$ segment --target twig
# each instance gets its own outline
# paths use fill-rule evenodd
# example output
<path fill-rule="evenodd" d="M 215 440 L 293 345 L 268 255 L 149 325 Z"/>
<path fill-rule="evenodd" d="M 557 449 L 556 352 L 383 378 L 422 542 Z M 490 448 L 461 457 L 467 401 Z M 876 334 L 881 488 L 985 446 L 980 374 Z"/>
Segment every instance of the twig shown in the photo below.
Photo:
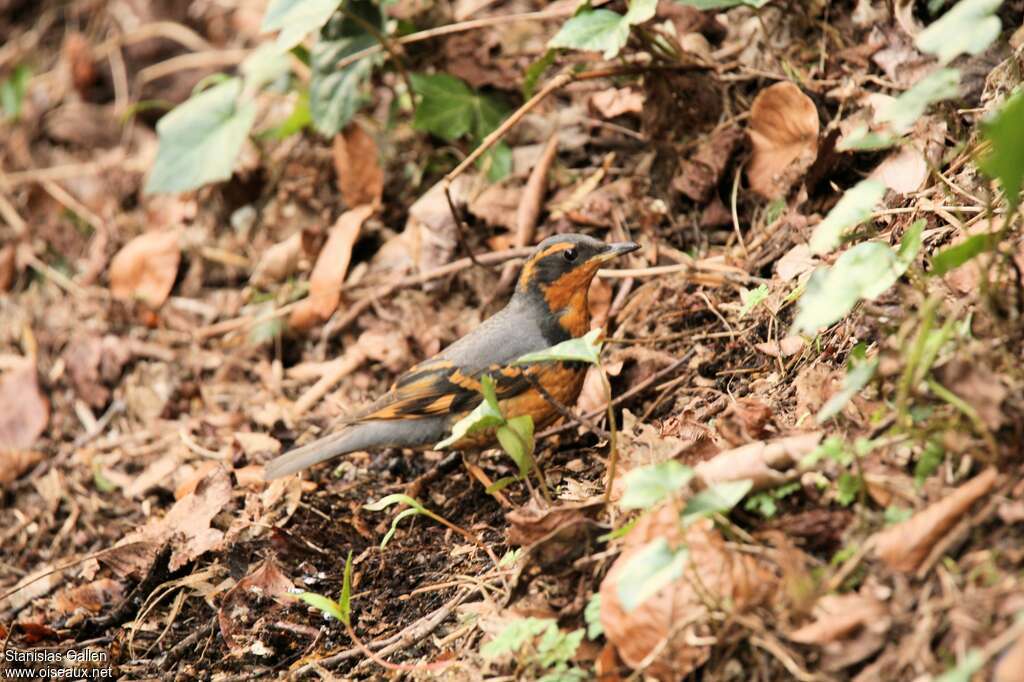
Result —
<path fill-rule="evenodd" d="M 325 374 L 296 401 L 291 411 L 292 417 L 298 417 L 305 413 L 310 407 L 318 401 L 340 380 L 357 369 L 366 359 L 365 353 L 357 346 L 351 346 L 343 356 L 332 361 L 329 371 Z"/>
<path fill-rule="evenodd" d="M 191 53 L 176 56 L 141 69 L 136 76 L 136 82 L 139 87 L 145 84 L 180 71 L 208 67 L 234 66 L 244 60 L 252 51 L 248 49 L 225 49 Z"/>

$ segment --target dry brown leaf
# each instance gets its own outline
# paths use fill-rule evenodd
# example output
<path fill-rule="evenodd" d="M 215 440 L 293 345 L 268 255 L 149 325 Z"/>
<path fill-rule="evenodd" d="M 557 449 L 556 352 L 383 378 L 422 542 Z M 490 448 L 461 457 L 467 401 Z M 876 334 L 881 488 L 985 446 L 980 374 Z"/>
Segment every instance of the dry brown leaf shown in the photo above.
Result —
<path fill-rule="evenodd" d="M 234 437 L 247 457 L 251 459 L 258 455 L 275 455 L 280 453 L 282 448 L 280 441 L 266 434 L 257 432 L 235 432 Z"/>
<path fill-rule="evenodd" d="M 32 447 L 45 430 L 49 419 L 49 403 L 39 386 L 35 362 L 26 359 L 21 365 L 9 370 L 0 377 L 0 452 L 11 450 L 26 450 Z"/>
<path fill-rule="evenodd" d="M 1005 423 L 1007 418 L 1001 407 L 1009 392 L 997 375 L 985 366 L 975 361 L 954 359 L 941 366 L 936 373 L 939 380 L 942 384 L 974 408 L 981 420 L 990 429 L 994 431 L 998 429 Z"/>
<path fill-rule="evenodd" d="M 120 575 L 140 577 L 148 571 L 160 548 L 169 541 L 172 550 L 169 562 L 169 570 L 174 571 L 206 552 L 216 548 L 221 544 L 223 532 L 210 526 L 211 521 L 231 499 L 232 486 L 229 474 L 223 466 L 218 466 L 197 484 L 194 491 L 179 499 L 162 518 L 153 518 L 142 528 L 125 536 L 114 548 L 101 556 L 100 561 L 109 566 Z"/>
<path fill-rule="evenodd" d="M 93 614 L 99 614 L 103 608 L 120 602 L 124 595 L 124 589 L 121 583 L 110 578 L 106 578 L 64 590 L 54 598 L 54 606 L 59 614 L 70 614 L 81 608 Z"/>
<path fill-rule="evenodd" d="M 794 382 L 797 398 L 797 404 L 796 413 L 798 417 L 808 413 L 816 414 L 831 397 L 840 390 L 842 381 L 842 373 L 823 364 L 813 364 L 805 367 L 799 372 Z"/>
<path fill-rule="evenodd" d="M 339 189 L 347 207 L 351 209 L 365 204 L 377 207 L 380 203 L 384 185 L 384 173 L 380 165 L 379 152 L 376 142 L 358 123 L 353 122 L 334 138 L 333 151 Z"/>
<path fill-rule="evenodd" d="M 531 500 L 527 505 L 508 512 L 505 517 L 509 521 L 508 544 L 516 546 L 529 546 L 549 535 L 557 529 L 579 523 L 603 505 L 599 503 L 561 504 L 554 507 L 541 508 L 536 501 Z"/>
<path fill-rule="evenodd" d="M 51 564 L 45 564 L 40 566 L 21 579 L 11 589 L 4 589 L 5 598 L 0 598 L 0 614 L 10 611 L 17 612 L 37 599 L 48 594 L 64 582 L 62 570 L 55 570 Z"/>
<path fill-rule="evenodd" d="M 892 570 L 911 573 L 925 560 L 935 544 L 971 507 L 976 501 L 990 492 L 998 481 L 998 472 L 992 468 L 988 468 L 938 501 L 919 512 L 906 521 L 890 527 L 876 534 L 875 553 Z"/>
<path fill-rule="evenodd" d="M 1016 639 L 1001 657 L 993 670 L 992 682 L 1022 682 L 1024 678 L 1024 634 Z"/>
<path fill-rule="evenodd" d="M 263 252 L 249 280 L 256 286 L 263 286 L 282 281 L 293 274 L 296 270 L 303 251 L 303 236 L 300 230 L 287 239 L 271 246 Z"/>
<path fill-rule="evenodd" d="M 715 428 L 726 442 L 732 446 L 737 447 L 755 440 L 760 440 L 769 435 L 769 429 L 773 415 L 771 407 L 756 398 L 746 397 L 738 399 L 730 405 L 715 422 Z"/>
<path fill-rule="evenodd" d="M 261 605 L 255 609 L 256 602 L 262 598 L 273 598 L 279 605 L 287 603 L 286 596 L 295 587 L 271 557 L 267 557 L 254 571 L 244 577 L 224 595 L 218 613 L 218 622 L 224 640 L 233 654 L 238 655 L 243 654 L 258 641 L 259 632 L 266 621 L 266 607 Z"/>
<path fill-rule="evenodd" d="M 776 487 L 793 479 L 796 474 L 795 467 L 802 458 L 814 450 L 822 437 L 823 431 L 814 431 L 768 441 L 758 441 L 720 453 L 711 459 L 697 464 L 695 468 L 695 482 L 698 487 L 708 487 L 723 482 L 747 479 L 752 481 L 754 491 Z"/>
<path fill-rule="evenodd" d="M 609 119 L 629 113 L 634 113 L 638 114 L 642 112 L 645 98 L 643 93 L 635 91 L 630 88 L 609 88 L 593 94 L 590 98 L 590 105 L 603 117 Z"/>
<path fill-rule="evenodd" d="M 825 595 L 819 600 L 814 609 L 815 620 L 791 633 L 788 638 L 799 643 L 823 646 L 822 666 L 829 671 L 836 671 L 859 662 L 878 651 L 886 642 L 886 635 L 891 626 L 892 620 L 886 604 L 863 590 L 859 593 Z"/>
<path fill-rule="evenodd" d="M 93 408 L 102 408 L 109 402 L 111 395 L 110 387 L 120 378 L 123 367 L 131 358 L 132 353 L 126 343 L 116 336 L 108 335 L 102 338 L 94 335 L 85 335 L 72 339 L 64 353 L 64 357 L 70 378 L 78 396 Z"/>
<path fill-rule="evenodd" d="M 682 531 L 678 511 L 673 505 L 666 505 L 643 517 L 626 537 L 622 554 L 617 559 L 600 587 L 601 603 L 600 618 L 609 642 L 615 645 L 621 659 L 632 668 L 643 668 L 646 675 L 658 680 L 680 680 L 704 663 L 710 655 L 711 645 L 696 639 L 712 634 L 707 603 L 713 603 L 741 612 L 764 601 L 774 589 L 777 581 L 772 572 L 751 557 L 728 549 L 722 537 L 709 519 L 701 519 Z M 621 602 L 619 585 L 632 559 L 652 540 L 665 538 L 671 548 L 686 545 L 689 555 L 683 575 L 652 595 L 627 613 Z"/>
<path fill-rule="evenodd" d="M 776 341 L 774 340 L 755 344 L 755 349 L 772 357 L 779 358 L 789 357 L 801 351 L 806 343 L 802 337 L 798 336 L 788 336 Z"/>
<path fill-rule="evenodd" d="M 168 485 L 174 473 L 178 470 L 180 463 L 178 456 L 172 452 L 164 455 L 148 466 L 137 476 L 131 482 L 123 491 L 126 497 L 141 497 L 150 490 L 161 485 Z"/>
<path fill-rule="evenodd" d="M 817 267 L 818 260 L 811 254 L 809 245 L 804 242 L 795 246 L 785 253 L 774 265 L 776 276 L 784 283 L 810 273 Z"/>
<path fill-rule="evenodd" d="M 814 102 L 793 83 L 780 82 L 761 90 L 753 102 L 748 130 L 753 148 L 752 156 L 746 171 L 751 189 L 769 199 L 784 196 L 814 162 L 817 152 L 819 125 L 818 113 Z"/>
<path fill-rule="evenodd" d="M 915 147 L 911 145 L 905 145 L 899 150 L 891 154 L 871 173 L 870 178 L 881 181 L 885 186 L 899 194 L 907 194 L 915 192 L 921 189 L 929 174 L 928 164 L 923 154 Z"/>
<path fill-rule="evenodd" d="M 13 286 L 16 273 L 16 250 L 14 244 L 7 244 L 0 248 L 0 292 L 5 292 L 10 290 Z"/>
<path fill-rule="evenodd" d="M 0 449 L 0 486 L 5 485 L 14 481 L 45 458 L 44 453 L 34 450 L 20 450 Z"/>
<path fill-rule="evenodd" d="M 665 436 L 654 426 L 641 422 L 628 410 L 623 410 L 623 427 L 618 435 L 618 446 L 619 452 L 618 473 L 613 485 L 612 499 L 619 499 L 623 491 L 625 474 L 635 468 L 659 463 L 680 455 L 697 442 L 697 439 L 690 441 L 671 436 Z M 605 402 L 602 397 L 601 404 Z"/>
<path fill-rule="evenodd" d="M 674 188 L 694 201 L 700 203 L 707 201 L 718 184 L 725 168 L 743 134 L 739 127 L 731 126 L 714 131 L 707 139 L 702 141 L 694 155 L 681 163 L 672 183 Z"/>
<path fill-rule="evenodd" d="M 115 298 L 123 300 L 140 300 L 151 308 L 159 308 L 169 295 L 177 275 L 180 258 L 179 231 L 175 230 L 146 232 L 127 243 L 111 260 L 108 274 L 111 292 Z"/>
<path fill-rule="evenodd" d="M 347 273 L 353 247 L 360 233 L 362 225 L 375 210 L 372 205 L 361 205 L 342 214 L 331 229 L 326 242 L 320 252 L 310 278 L 309 296 L 298 304 L 289 319 L 289 326 L 299 330 L 304 330 L 320 322 L 327 320 L 334 312 L 340 300 L 340 290 Z"/>

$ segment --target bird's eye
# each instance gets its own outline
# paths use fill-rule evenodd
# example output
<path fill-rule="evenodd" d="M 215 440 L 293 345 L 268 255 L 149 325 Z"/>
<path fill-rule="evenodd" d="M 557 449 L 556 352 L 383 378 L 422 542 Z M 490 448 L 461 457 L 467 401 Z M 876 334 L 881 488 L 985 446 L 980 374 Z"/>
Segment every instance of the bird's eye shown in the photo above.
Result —
<path fill-rule="evenodd" d="M 578 256 L 578 251 L 574 248 L 568 248 L 563 251 L 563 256 L 567 262 L 574 262 Z"/>

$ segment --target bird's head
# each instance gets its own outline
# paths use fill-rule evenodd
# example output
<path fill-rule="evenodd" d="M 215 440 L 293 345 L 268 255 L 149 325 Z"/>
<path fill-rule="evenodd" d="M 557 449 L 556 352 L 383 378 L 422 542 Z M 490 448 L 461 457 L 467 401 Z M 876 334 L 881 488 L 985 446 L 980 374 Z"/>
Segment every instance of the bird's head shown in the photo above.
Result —
<path fill-rule="evenodd" d="M 543 302 L 551 313 L 559 317 L 562 326 L 574 337 L 586 332 L 589 324 L 589 314 L 587 310 L 587 293 L 591 282 L 598 269 L 607 262 L 619 256 L 636 250 L 640 247 L 634 242 L 607 243 L 582 234 L 563 234 L 550 237 L 541 242 L 524 265 L 516 289 L 517 295 L 524 296 Z"/>

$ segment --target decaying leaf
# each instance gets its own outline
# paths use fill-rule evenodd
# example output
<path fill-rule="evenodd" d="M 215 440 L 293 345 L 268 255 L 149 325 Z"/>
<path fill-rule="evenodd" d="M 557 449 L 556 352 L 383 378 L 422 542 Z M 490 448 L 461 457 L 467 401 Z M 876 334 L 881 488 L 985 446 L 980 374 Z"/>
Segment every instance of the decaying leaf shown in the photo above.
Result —
<path fill-rule="evenodd" d="M 238 655 L 243 654 L 259 641 L 259 633 L 267 619 L 266 607 L 252 608 L 259 599 L 272 599 L 279 604 L 286 604 L 285 598 L 295 586 L 280 569 L 272 557 L 267 557 L 256 569 L 244 577 L 225 594 L 218 612 L 218 622 L 224 640 L 233 654 Z"/>
<path fill-rule="evenodd" d="M 263 252 L 251 276 L 251 281 L 254 285 L 263 286 L 284 280 L 296 271 L 303 249 L 302 233 L 299 231 L 283 241 L 273 245 Z"/>
<path fill-rule="evenodd" d="M 939 500 L 903 522 L 885 529 L 876 535 L 875 554 L 893 570 L 905 572 L 915 571 L 928 555 L 933 547 L 945 534 L 971 507 L 976 501 L 989 493 L 998 481 L 998 472 L 990 467 Z"/>
<path fill-rule="evenodd" d="M 14 244 L 6 244 L 0 248 L 0 292 L 5 292 L 10 290 L 14 283 L 16 272 L 16 250 Z"/>
<path fill-rule="evenodd" d="M 12 450 L 26 450 L 32 447 L 45 430 L 48 422 L 50 409 L 48 400 L 39 387 L 35 363 L 26 359 L 24 362 L 0 376 L 0 452 Z"/>
<path fill-rule="evenodd" d="M 195 490 L 177 501 L 164 517 L 152 519 L 142 528 L 125 536 L 114 548 L 100 557 L 100 561 L 108 565 L 121 576 L 141 576 L 147 572 L 161 546 L 170 541 L 172 551 L 169 563 L 170 570 L 174 571 L 203 554 L 219 546 L 224 535 L 222 531 L 211 527 L 211 521 L 231 499 L 231 483 L 229 474 L 223 466 L 218 466 L 197 484 Z"/>
<path fill-rule="evenodd" d="M 814 102 L 793 83 L 781 82 L 763 89 L 753 101 L 748 132 L 754 150 L 747 171 L 751 189 L 767 198 L 782 197 L 800 179 L 816 158 L 819 129 L 818 113 Z"/>
<path fill-rule="evenodd" d="M 177 274 L 180 258 L 179 234 L 177 230 L 146 232 L 127 243 L 112 259 L 108 274 L 111 292 L 115 298 L 126 300 L 139 300 L 152 308 L 159 308 L 170 294 Z"/>
<path fill-rule="evenodd" d="M 789 638 L 796 642 L 821 646 L 823 650 L 823 667 L 829 671 L 836 671 L 864 660 L 883 646 L 892 621 L 887 604 L 871 595 L 867 588 L 858 593 L 824 595 L 816 604 L 814 610 L 814 621 L 790 633 Z"/>
<path fill-rule="evenodd" d="M 124 595 L 124 586 L 119 582 L 109 578 L 104 578 L 82 585 L 66 589 L 54 598 L 54 606 L 60 614 L 69 614 L 81 609 L 93 614 L 98 614 L 106 607 L 120 602 Z"/>
<path fill-rule="evenodd" d="M 590 99 L 591 106 L 603 117 L 609 119 L 629 113 L 639 113 L 643 112 L 644 97 L 643 93 L 635 91 L 630 88 L 609 88 L 593 94 Z"/>
<path fill-rule="evenodd" d="M 372 136 L 367 133 L 360 124 L 353 122 L 334 138 L 333 151 L 339 189 L 347 207 L 354 208 L 365 204 L 373 206 L 380 205 L 384 184 L 384 173 L 380 165 L 378 148 Z"/>
<path fill-rule="evenodd" d="M 663 505 L 653 513 L 643 516 L 626 538 L 623 551 L 600 586 L 601 606 L 600 617 L 607 639 L 617 648 L 620 658 L 633 669 L 643 668 L 644 674 L 658 680 L 679 680 L 708 660 L 712 647 L 697 638 L 710 634 L 709 603 L 729 612 L 742 611 L 760 603 L 775 589 L 776 580 L 772 572 L 750 556 L 740 554 L 726 547 L 724 540 L 710 519 L 700 519 L 683 530 L 679 521 L 679 510 L 672 505 Z M 631 608 L 622 599 L 624 575 L 628 578 L 631 561 L 647 549 L 649 543 L 662 540 L 670 547 L 687 547 L 688 557 L 679 576 Z"/>
<path fill-rule="evenodd" d="M 695 480 L 699 487 L 709 487 L 726 481 L 751 480 L 755 491 L 776 487 L 796 477 L 795 467 L 803 457 L 813 451 L 822 437 L 823 431 L 815 431 L 768 441 L 757 441 L 719 454 L 711 459 L 695 465 Z"/>
<path fill-rule="evenodd" d="M 598 509 L 601 503 L 561 504 L 555 507 L 543 508 L 532 502 L 507 513 L 506 517 L 510 524 L 508 535 L 508 544 L 514 546 L 528 546 L 547 536 L 556 529 L 582 521 Z"/>
<path fill-rule="evenodd" d="M 929 171 L 927 162 L 922 152 L 912 145 L 905 145 L 890 155 L 871 173 L 870 177 L 880 181 L 888 188 L 900 194 L 908 194 L 920 190 L 928 176 Z"/>
<path fill-rule="evenodd" d="M 310 295 L 300 303 L 292 313 L 288 323 L 292 328 L 303 330 L 328 319 L 334 312 L 340 300 L 340 290 L 347 273 L 353 247 L 360 233 L 362 225 L 375 209 L 370 205 L 361 205 L 342 214 L 331 229 L 326 242 L 320 252 L 310 278 Z"/>
<path fill-rule="evenodd" d="M 14 481 L 44 459 L 45 455 L 41 451 L 33 450 L 0 449 L 0 486 L 5 485 Z"/>
<path fill-rule="evenodd" d="M 700 143 L 694 155 L 681 163 L 672 183 L 673 188 L 698 203 L 707 201 L 720 180 L 723 172 L 736 146 L 742 137 L 742 130 L 738 127 L 730 126 L 715 131 Z"/>
<path fill-rule="evenodd" d="M 70 377 L 77 393 L 86 403 L 95 408 L 102 408 L 109 402 L 111 395 L 110 387 L 120 378 L 123 367 L 131 359 L 131 351 L 121 339 L 112 335 L 101 337 L 93 335 L 84 335 L 71 340 L 64 355 Z"/>

